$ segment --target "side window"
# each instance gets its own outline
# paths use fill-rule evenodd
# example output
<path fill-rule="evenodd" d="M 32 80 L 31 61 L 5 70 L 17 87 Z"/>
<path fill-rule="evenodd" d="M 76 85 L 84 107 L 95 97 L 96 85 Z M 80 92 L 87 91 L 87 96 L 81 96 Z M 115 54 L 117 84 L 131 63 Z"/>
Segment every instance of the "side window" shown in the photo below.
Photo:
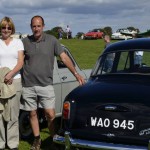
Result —
<path fill-rule="evenodd" d="M 120 57 L 117 68 L 117 72 L 124 72 L 130 68 L 130 61 L 129 57 L 128 52 L 122 52 L 120 56 Z"/>
<path fill-rule="evenodd" d="M 99 58 L 96 64 L 94 69 L 93 70 L 92 75 L 97 75 L 111 73 L 113 66 L 115 57 L 115 53 L 108 53 L 110 54 L 103 55 L 100 57 Z"/>
<path fill-rule="evenodd" d="M 57 57 L 57 64 L 59 69 L 63 68 L 67 68 L 67 66 L 61 61 L 59 57 Z"/>
<path fill-rule="evenodd" d="M 103 71 L 106 73 L 110 73 L 112 70 L 113 65 L 115 56 L 115 53 L 109 53 L 111 54 L 107 54 L 104 62 Z"/>
<path fill-rule="evenodd" d="M 142 63 L 143 59 L 142 56 L 143 58 L 143 51 L 135 51 L 134 60 L 134 64 L 139 67 L 142 66 L 142 65 L 143 61 Z"/>
<path fill-rule="evenodd" d="M 68 67 L 61 61 L 61 60 L 59 56 L 57 56 L 57 64 L 59 69 L 66 68 Z M 64 47 L 61 47 L 65 50 L 64 51 L 68 56 L 72 62 L 72 63 L 75 67 L 75 63 L 72 58 L 71 55 L 68 50 Z"/>
<path fill-rule="evenodd" d="M 150 56 L 150 52 L 146 51 L 144 52 L 143 53 L 141 61 L 142 62 L 141 65 L 144 66 L 150 67 L 150 60 L 149 62 Z"/>
<path fill-rule="evenodd" d="M 136 72 L 143 73 L 150 73 L 150 61 L 149 60 L 150 56 L 150 52 L 148 51 L 143 51 L 145 52 L 141 51 L 136 51 L 135 56 L 136 56 L 135 59 L 136 57 L 135 62 L 136 67 L 137 65 Z"/>

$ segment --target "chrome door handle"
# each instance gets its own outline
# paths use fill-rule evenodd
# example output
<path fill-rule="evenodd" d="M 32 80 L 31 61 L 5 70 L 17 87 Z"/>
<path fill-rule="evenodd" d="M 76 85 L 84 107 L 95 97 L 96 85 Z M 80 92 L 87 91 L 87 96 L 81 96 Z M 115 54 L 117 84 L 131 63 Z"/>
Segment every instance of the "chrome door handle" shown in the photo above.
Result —
<path fill-rule="evenodd" d="M 63 80 L 67 79 L 67 76 L 63 76 L 62 78 Z"/>

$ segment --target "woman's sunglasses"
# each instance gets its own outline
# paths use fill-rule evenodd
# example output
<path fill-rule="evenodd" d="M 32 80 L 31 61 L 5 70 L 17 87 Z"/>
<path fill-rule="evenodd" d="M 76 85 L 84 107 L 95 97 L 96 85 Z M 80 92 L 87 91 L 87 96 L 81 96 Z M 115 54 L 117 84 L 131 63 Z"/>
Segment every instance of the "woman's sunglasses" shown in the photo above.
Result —
<path fill-rule="evenodd" d="M 7 29 L 8 30 L 12 30 L 12 28 L 10 27 L 1 27 L 1 29 L 6 30 Z"/>

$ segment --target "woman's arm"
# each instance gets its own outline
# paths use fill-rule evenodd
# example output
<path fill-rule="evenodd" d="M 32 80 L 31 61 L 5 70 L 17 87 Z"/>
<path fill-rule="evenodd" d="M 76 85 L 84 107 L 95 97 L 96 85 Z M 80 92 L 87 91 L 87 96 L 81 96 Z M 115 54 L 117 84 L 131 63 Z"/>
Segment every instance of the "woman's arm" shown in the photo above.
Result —
<path fill-rule="evenodd" d="M 24 52 L 25 51 L 22 50 L 18 51 L 18 60 L 16 65 L 5 77 L 5 81 L 4 79 L 5 83 L 10 84 L 12 83 L 13 78 L 17 72 L 21 69 L 24 63 Z"/>

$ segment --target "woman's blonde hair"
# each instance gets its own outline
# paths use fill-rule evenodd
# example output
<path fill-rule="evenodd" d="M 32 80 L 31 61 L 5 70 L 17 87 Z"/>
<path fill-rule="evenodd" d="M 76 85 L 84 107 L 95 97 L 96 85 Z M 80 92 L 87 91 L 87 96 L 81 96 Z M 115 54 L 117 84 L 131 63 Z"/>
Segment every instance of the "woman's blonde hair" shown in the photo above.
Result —
<path fill-rule="evenodd" d="M 12 29 L 12 33 L 10 34 L 14 34 L 15 32 L 15 26 L 11 18 L 8 17 L 4 17 L 0 22 L 0 29 L 2 29 L 2 27 L 6 26 L 7 23 L 11 28 Z"/>

